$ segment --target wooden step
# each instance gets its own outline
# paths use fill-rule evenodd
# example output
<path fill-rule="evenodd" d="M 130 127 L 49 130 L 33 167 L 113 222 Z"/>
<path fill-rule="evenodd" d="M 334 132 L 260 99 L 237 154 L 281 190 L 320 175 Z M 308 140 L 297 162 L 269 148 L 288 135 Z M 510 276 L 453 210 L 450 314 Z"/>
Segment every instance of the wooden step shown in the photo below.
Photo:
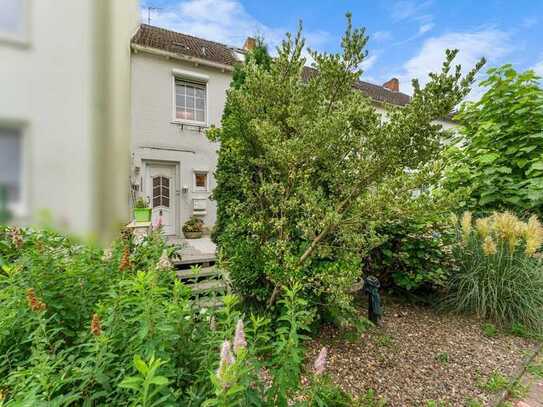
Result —
<path fill-rule="evenodd" d="M 200 297 L 199 299 L 195 300 L 194 304 L 198 307 L 203 308 L 219 308 L 224 306 L 224 297 L 222 296 L 218 296 L 216 297 Z"/>
<path fill-rule="evenodd" d="M 177 277 L 181 280 L 186 280 L 204 278 L 219 276 L 221 274 L 216 267 L 212 266 L 210 267 L 204 267 L 195 269 L 191 269 L 181 270 L 176 271 Z"/>
<path fill-rule="evenodd" d="M 207 255 L 186 255 L 182 257 L 175 256 L 171 258 L 172 264 L 175 266 L 193 265 L 204 264 L 214 263 L 216 260 L 216 256 L 211 254 Z"/>
<path fill-rule="evenodd" d="M 227 287 L 225 282 L 222 280 L 205 280 L 195 284 L 191 284 L 187 285 L 191 288 L 193 294 L 198 294 L 214 292 L 219 291 L 225 291 Z"/>

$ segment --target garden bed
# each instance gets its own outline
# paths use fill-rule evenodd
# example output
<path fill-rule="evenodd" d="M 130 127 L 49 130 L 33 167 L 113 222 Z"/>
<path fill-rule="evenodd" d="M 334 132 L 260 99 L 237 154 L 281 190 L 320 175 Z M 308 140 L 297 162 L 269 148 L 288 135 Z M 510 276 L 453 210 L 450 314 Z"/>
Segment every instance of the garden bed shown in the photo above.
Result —
<path fill-rule="evenodd" d="M 486 336 L 482 329 L 483 323 L 475 318 L 439 313 L 428 307 L 402 304 L 387 297 L 385 301 L 382 327 L 370 329 L 359 338 L 353 338 L 330 327 L 323 327 L 321 334 L 311 343 L 308 361 L 312 360 L 322 346 L 329 346 L 329 360 L 327 370 L 334 382 L 353 395 L 361 395 L 372 389 L 387 402 L 386 406 L 427 406 L 429 401 L 441 401 L 444 405 L 459 406 L 469 405 L 472 400 L 473 406 L 490 405 L 499 387 L 491 379 L 499 379 L 502 375 L 510 377 L 521 367 L 527 355 L 535 351 L 536 343 L 530 340 L 501 333 L 491 337 Z"/>

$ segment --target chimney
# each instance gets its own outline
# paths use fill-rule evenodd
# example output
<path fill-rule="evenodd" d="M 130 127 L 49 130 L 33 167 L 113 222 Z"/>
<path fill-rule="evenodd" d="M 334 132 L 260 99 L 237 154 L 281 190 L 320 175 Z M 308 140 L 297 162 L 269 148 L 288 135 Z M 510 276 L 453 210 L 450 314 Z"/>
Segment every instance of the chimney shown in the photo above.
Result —
<path fill-rule="evenodd" d="M 383 84 L 382 86 L 387 89 L 394 92 L 399 92 L 399 81 L 397 78 L 393 78 Z"/>
<path fill-rule="evenodd" d="M 246 39 L 243 47 L 246 51 L 250 51 L 254 49 L 256 46 L 256 39 L 252 37 L 247 37 L 247 39 Z"/>

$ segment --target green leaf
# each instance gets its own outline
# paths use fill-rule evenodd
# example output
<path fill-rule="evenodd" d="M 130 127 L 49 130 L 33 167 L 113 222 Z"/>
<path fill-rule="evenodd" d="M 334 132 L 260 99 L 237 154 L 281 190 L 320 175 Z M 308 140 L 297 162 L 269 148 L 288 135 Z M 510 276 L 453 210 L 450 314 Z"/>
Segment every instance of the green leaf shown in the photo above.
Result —
<path fill-rule="evenodd" d="M 528 153 L 534 150 L 539 147 L 536 145 L 532 145 L 530 146 L 522 147 L 520 150 L 525 152 Z"/>
<path fill-rule="evenodd" d="M 139 390 L 143 381 L 143 379 L 139 377 L 127 377 L 123 379 L 119 385 L 119 387 L 126 388 L 134 390 Z"/>
<path fill-rule="evenodd" d="M 530 168 L 531 171 L 536 170 L 543 170 L 543 161 L 538 161 L 534 163 L 533 163 Z"/>
<path fill-rule="evenodd" d="M 495 160 L 499 158 L 499 155 L 496 153 L 488 153 L 490 154 L 485 154 L 479 157 L 479 160 L 481 164 L 492 164 Z"/>
<path fill-rule="evenodd" d="M 157 376 L 155 377 L 148 382 L 151 384 L 153 384 L 159 386 L 165 386 L 169 384 L 169 380 L 166 377 L 162 376 Z"/>
<path fill-rule="evenodd" d="M 133 363 L 136 368 L 141 374 L 145 376 L 149 370 L 148 366 L 147 365 L 143 360 L 140 355 L 136 354 L 133 359 Z"/>

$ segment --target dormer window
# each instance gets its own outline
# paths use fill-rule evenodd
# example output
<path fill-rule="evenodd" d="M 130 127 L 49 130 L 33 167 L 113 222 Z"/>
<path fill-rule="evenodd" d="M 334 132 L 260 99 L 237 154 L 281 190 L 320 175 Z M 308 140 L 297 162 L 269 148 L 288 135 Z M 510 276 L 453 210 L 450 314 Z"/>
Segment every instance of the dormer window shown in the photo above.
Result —
<path fill-rule="evenodd" d="M 207 108 L 206 103 L 206 85 L 200 83 L 183 80 L 175 78 L 175 100 L 176 104 L 175 115 L 175 119 L 181 121 L 192 122 L 202 124 L 206 124 L 206 112 Z"/>

